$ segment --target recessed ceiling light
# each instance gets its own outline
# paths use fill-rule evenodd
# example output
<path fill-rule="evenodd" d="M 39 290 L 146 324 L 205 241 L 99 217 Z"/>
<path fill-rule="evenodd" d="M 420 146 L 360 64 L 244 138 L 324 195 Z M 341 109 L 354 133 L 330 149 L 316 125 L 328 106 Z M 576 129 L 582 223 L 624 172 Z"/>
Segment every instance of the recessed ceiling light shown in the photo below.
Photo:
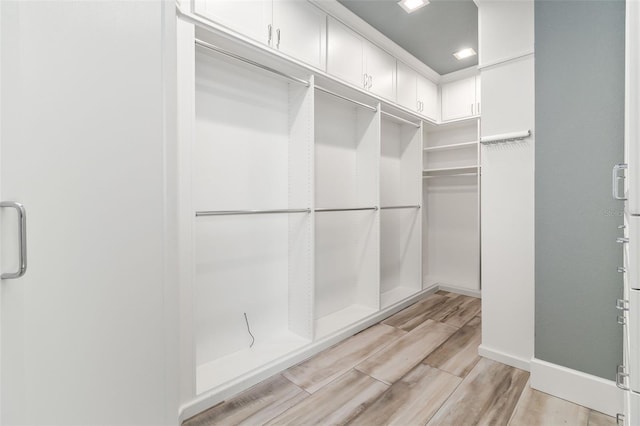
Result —
<path fill-rule="evenodd" d="M 429 4 L 429 0 L 401 0 L 397 3 L 408 13 L 411 13 L 415 11 L 428 4 Z"/>
<path fill-rule="evenodd" d="M 456 59 L 460 60 L 476 55 L 476 52 L 471 48 L 466 48 L 458 51 L 452 54 L 456 57 Z"/>

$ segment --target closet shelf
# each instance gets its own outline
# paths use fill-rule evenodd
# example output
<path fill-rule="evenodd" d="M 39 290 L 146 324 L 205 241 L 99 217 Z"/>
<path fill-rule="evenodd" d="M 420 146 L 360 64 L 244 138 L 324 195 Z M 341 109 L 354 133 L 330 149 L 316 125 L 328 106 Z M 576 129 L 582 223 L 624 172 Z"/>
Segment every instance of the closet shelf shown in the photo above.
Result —
<path fill-rule="evenodd" d="M 481 166 L 478 165 L 473 165 L 469 166 L 453 167 L 445 168 L 441 168 L 427 169 L 423 171 L 423 176 L 427 176 L 443 174 L 447 174 L 452 173 L 450 174 L 468 173 L 477 172 Z"/>
<path fill-rule="evenodd" d="M 472 142 L 468 142 L 452 144 L 439 146 L 427 147 L 423 150 L 427 152 L 442 151 L 460 149 L 476 146 L 478 145 L 478 141 L 470 141 Z"/>

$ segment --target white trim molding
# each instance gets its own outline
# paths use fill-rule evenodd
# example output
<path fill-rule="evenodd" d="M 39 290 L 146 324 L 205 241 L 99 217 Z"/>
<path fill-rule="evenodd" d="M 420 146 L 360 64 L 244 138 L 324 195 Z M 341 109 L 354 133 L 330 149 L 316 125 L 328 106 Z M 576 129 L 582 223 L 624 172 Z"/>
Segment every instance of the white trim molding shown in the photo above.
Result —
<path fill-rule="evenodd" d="M 531 388 L 580 405 L 599 412 L 615 417 L 617 413 L 623 412 L 623 391 L 616 387 L 615 382 L 555 364 L 533 358 L 531 362 L 531 377 L 530 382 Z"/>
<path fill-rule="evenodd" d="M 517 368 L 526 371 L 530 371 L 530 361 L 527 359 L 519 357 L 488 347 L 482 343 L 478 349 L 479 355 L 486 358 Z"/>

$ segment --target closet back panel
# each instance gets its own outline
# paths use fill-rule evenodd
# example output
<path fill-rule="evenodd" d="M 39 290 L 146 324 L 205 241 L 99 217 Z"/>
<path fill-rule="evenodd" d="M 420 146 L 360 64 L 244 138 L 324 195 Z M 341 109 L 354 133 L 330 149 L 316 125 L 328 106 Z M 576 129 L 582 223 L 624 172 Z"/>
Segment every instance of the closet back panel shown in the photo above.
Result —
<path fill-rule="evenodd" d="M 417 293 L 421 288 L 421 272 L 422 268 L 421 249 L 421 228 L 422 218 L 420 209 L 400 209 L 396 210 L 381 210 L 381 272 L 380 281 L 381 293 L 386 293 L 397 287 L 405 287 L 414 288 Z"/>
<path fill-rule="evenodd" d="M 420 135 L 420 129 L 404 124 L 400 124 L 382 117 L 381 124 L 381 147 L 380 170 L 380 206 L 414 205 L 421 204 L 421 155 L 422 147 Z"/>
<path fill-rule="evenodd" d="M 310 161 L 309 146 L 291 135 L 299 120 L 311 120 L 305 107 L 306 87 L 291 84 L 272 76 L 204 52 L 196 52 L 196 141 L 194 149 L 193 202 L 195 210 L 273 209 L 308 207 L 310 194 L 306 163 Z M 293 162 L 301 162 L 303 166 L 292 168 L 288 166 Z"/>
<path fill-rule="evenodd" d="M 374 309 L 378 309 L 378 225 L 377 214 L 372 211 L 318 213 L 315 217 L 316 234 L 315 239 L 315 319 L 320 318 L 353 305 L 360 305 Z"/>
<path fill-rule="evenodd" d="M 196 271 L 195 292 L 197 360 L 199 364 L 248 347 L 251 342 L 243 314 L 247 313 L 254 336 L 261 339 L 277 330 L 286 330 L 288 326 L 288 215 L 260 216 L 227 216 L 199 218 L 195 226 Z"/>
<path fill-rule="evenodd" d="M 473 290 L 479 290 L 479 255 L 478 191 L 477 176 L 462 176 L 440 177 L 432 179 L 425 179 L 425 185 L 424 190 L 426 225 L 424 244 L 425 271 L 428 285 L 438 282 L 443 284 Z"/>
<path fill-rule="evenodd" d="M 317 90 L 315 94 L 315 164 L 316 182 L 315 193 L 316 207 L 322 208 L 367 207 L 376 205 L 378 198 L 377 162 L 379 146 L 379 118 L 378 114 Z"/>

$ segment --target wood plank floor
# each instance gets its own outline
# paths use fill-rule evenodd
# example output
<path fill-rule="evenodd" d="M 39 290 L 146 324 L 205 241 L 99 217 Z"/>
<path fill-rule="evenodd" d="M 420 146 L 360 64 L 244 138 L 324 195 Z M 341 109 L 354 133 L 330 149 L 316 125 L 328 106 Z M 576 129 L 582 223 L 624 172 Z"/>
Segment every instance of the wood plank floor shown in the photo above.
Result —
<path fill-rule="evenodd" d="M 478 356 L 477 350 L 481 340 L 480 299 L 439 291 L 356 335 L 216 406 L 184 422 L 183 426 L 236 425 L 360 425 L 366 426 L 387 425 L 409 426 L 418 425 L 486 425 L 543 426 L 569 425 L 584 426 L 615 426 L 615 419 L 594 411 L 531 389 L 528 384 L 529 373 Z"/>

